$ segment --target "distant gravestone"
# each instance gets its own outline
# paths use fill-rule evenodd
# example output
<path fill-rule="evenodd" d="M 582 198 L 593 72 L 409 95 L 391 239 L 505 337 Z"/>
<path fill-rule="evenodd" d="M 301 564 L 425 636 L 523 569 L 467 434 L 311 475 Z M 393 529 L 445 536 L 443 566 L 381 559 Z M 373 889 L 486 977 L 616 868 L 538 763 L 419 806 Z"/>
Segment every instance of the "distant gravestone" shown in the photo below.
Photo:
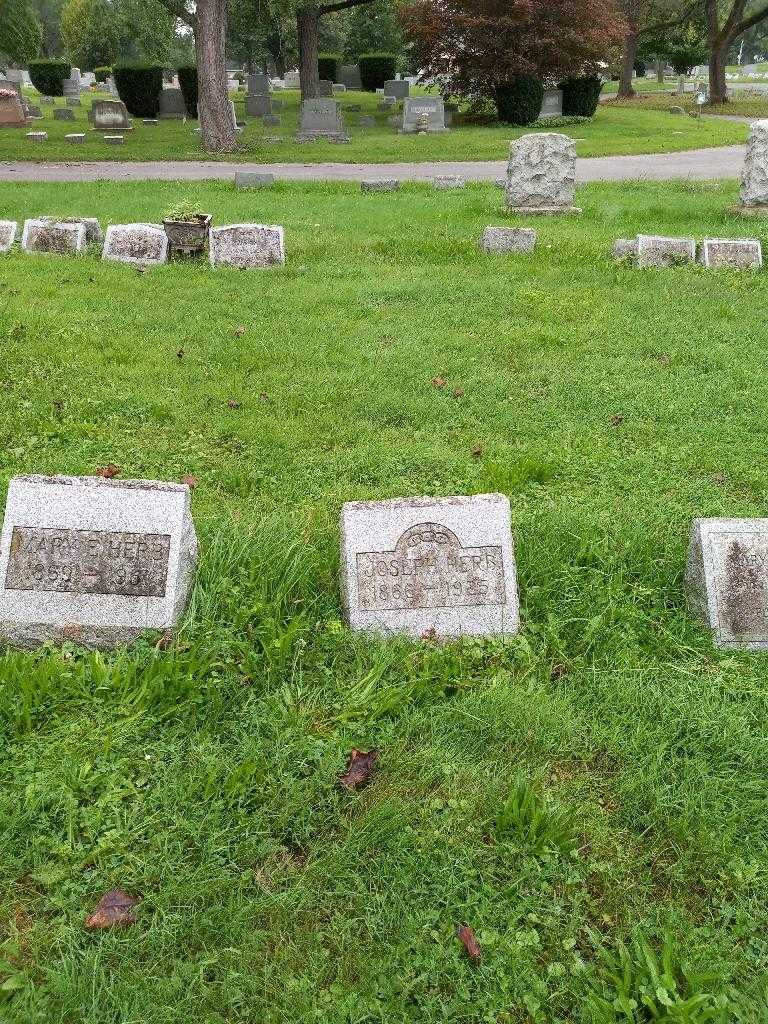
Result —
<path fill-rule="evenodd" d="M 358 91 L 362 90 L 362 84 L 360 74 L 359 66 L 355 64 L 353 65 L 342 65 L 339 74 L 340 82 L 346 86 L 348 90 L 354 90 Z"/>
<path fill-rule="evenodd" d="M 83 101 L 78 97 L 70 96 L 66 98 L 66 103 L 67 107 L 75 108 L 81 106 Z"/>
<path fill-rule="evenodd" d="M 384 97 L 393 97 L 398 100 L 403 100 L 410 95 L 410 82 L 402 80 L 390 80 L 385 82 L 384 87 Z"/>
<path fill-rule="evenodd" d="M 283 227 L 276 225 L 246 224 L 236 224 L 211 229 L 209 241 L 209 258 L 212 266 L 227 266 L 242 269 L 259 269 L 285 263 L 284 238 Z"/>
<path fill-rule="evenodd" d="M 563 91 L 558 89 L 544 91 L 541 109 L 539 115 L 539 120 L 544 120 L 562 117 L 563 113 Z"/>
<path fill-rule="evenodd" d="M 122 145 L 124 142 L 124 136 L 121 134 L 106 134 L 102 136 L 102 140 L 105 144 L 112 145 Z"/>
<path fill-rule="evenodd" d="M 273 173 L 254 172 L 244 171 L 236 171 L 234 179 L 235 187 L 240 189 L 253 188 L 260 188 L 272 186 L 275 181 L 275 177 Z"/>
<path fill-rule="evenodd" d="M 7 253 L 14 244 L 19 224 L 15 221 L 0 220 L 0 253 Z"/>
<path fill-rule="evenodd" d="M 75 113 L 71 108 L 67 107 L 55 108 L 53 114 L 54 120 L 63 121 L 75 121 Z"/>
<path fill-rule="evenodd" d="M 339 102 L 332 99 L 318 98 L 301 101 L 300 110 L 300 120 L 299 129 L 296 136 L 296 141 L 302 143 L 325 139 L 329 141 L 345 143 L 350 141 L 349 136 L 345 130 Z"/>
<path fill-rule="evenodd" d="M 64 218 L 42 217 L 41 220 L 54 223 L 81 224 L 85 227 L 85 239 L 87 244 L 97 244 L 103 241 L 103 233 L 98 219 L 93 217 L 70 217 Z"/>
<path fill-rule="evenodd" d="M 537 238 L 537 230 L 530 228 L 504 227 L 496 227 L 490 226 L 485 228 L 481 240 L 481 249 L 485 252 L 533 252 Z"/>
<path fill-rule="evenodd" d="M 342 94 L 346 93 L 346 86 L 340 83 L 332 83 L 332 92 L 334 95 L 338 94 Z"/>
<path fill-rule="evenodd" d="M 45 142 L 48 138 L 48 133 L 44 131 L 26 132 L 26 138 L 34 142 Z"/>
<path fill-rule="evenodd" d="M 40 99 L 41 105 L 55 105 L 55 100 L 53 96 L 42 95 Z"/>
<path fill-rule="evenodd" d="M 22 102 L 15 90 L 11 95 L 6 95 L 0 96 L 0 127 L 18 127 L 23 126 L 27 123 Z M 6 92 L 12 92 L 9 90 L 3 90 Z"/>
<path fill-rule="evenodd" d="M 380 179 L 365 179 L 361 181 L 361 192 L 391 192 L 399 190 L 401 183 L 399 179 L 391 178 L 384 178 Z"/>
<path fill-rule="evenodd" d="M 247 116 L 260 118 L 271 114 L 272 110 L 272 97 L 268 94 L 249 94 L 245 98 L 245 112 Z"/>
<path fill-rule="evenodd" d="M 509 210 L 529 214 L 547 214 L 578 213 L 582 212 L 573 205 L 575 190 L 576 151 L 574 141 L 566 135 L 555 133 L 531 133 L 523 136 L 511 144 L 506 187 L 506 205 Z"/>
<path fill-rule="evenodd" d="M 323 98 L 333 98 L 333 85 L 332 81 L 320 79 L 318 83 L 318 97 Z"/>
<path fill-rule="evenodd" d="M 42 118 L 42 112 L 40 106 L 32 104 L 27 104 L 27 117 L 31 118 L 36 119 Z"/>
<path fill-rule="evenodd" d="M 759 240 L 751 239 L 727 240 L 723 239 L 703 239 L 700 255 L 701 263 L 707 268 L 758 269 L 762 267 L 762 255 L 761 244 Z"/>
<path fill-rule="evenodd" d="M 367 116 L 365 115 L 358 118 L 358 126 L 368 128 L 376 126 L 376 119 L 372 116 Z"/>
<path fill-rule="evenodd" d="M 160 119 L 173 119 L 182 120 L 186 118 L 187 112 L 182 90 L 179 88 L 165 88 L 161 90 L 159 98 L 159 113 L 158 115 Z"/>
<path fill-rule="evenodd" d="M 435 188 L 445 190 L 464 188 L 466 185 L 466 180 L 463 176 L 455 175 L 439 175 L 432 178 L 432 183 Z"/>
<path fill-rule="evenodd" d="M 90 647 L 111 648 L 129 643 L 146 630 L 172 630 L 185 609 L 196 559 L 197 543 L 190 512 L 189 489 L 184 485 L 150 481 L 105 479 L 100 477 L 24 476 L 11 479 L 0 543 L 0 635 L 11 645 L 27 648 L 67 641 Z"/>
<path fill-rule="evenodd" d="M 136 223 L 121 225 L 108 225 L 102 255 L 104 260 L 128 263 L 146 267 L 165 263 L 167 259 L 168 239 L 164 229 L 157 225 Z"/>
<path fill-rule="evenodd" d="M 751 123 L 742 174 L 740 196 L 741 207 L 747 209 L 768 210 L 768 118 Z"/>
<path fill-rule="evenodd" d="M 687 603 L 692 613 L 704 621 L 713 633 L 716 645 L 725 648 L 752 650 L 768 650 L 768 519 L 722 519 L 695 519 L 692 528 L 685 577 Z"/>
<path fill-rule="evenodd" d="M 638 235 L 637 242 L 637 263 L 639 268 L 660 267 L 671 267 L 694 261 L 696 257 L 696 243 L 694 239 L 659 236 Z"/>
<path fill-rule="evenodd" d="M 276 127 L 280 125 L 281 121 L 280 117 L 275 114 L 265 114 L 262 118 L 262 122 L 264 126 Z"/>
<path fill-rule="evenodd" d="M 290 72 L 286 72 L 284 77 L 285 87 L 287 89 L 300 89 L 300 76 L 298 71 L 294 71 Z"/>
<path fill-rule="evenodd" d="M 264 95 L 270 93 L 270 81 L 268 76 L 263 74 L 247 74 L 247 95 Z"/>
<path fill-rule="evenodd" d="M 62 82 L 63 96 L 66 98 L 75 98 L 80 96 L 80 82 L 79 77 L 75 79 L 71 77 Z"/>
<path fill-rule="evenodd" d="M 64 135 L 64 140 L 69 144 L 80 144 L 84 143 L 85 139 L 85 134 L 81 133 L 72 133 Z"/>
<path fill-rule="evenodd" d="M 21 243 L 22 249 L 27 252 L 37 252 L 59 254 L 69 254 L 84 251 L 86 244 L 86 233 L 85 226 L 79 222 L 69 222 L 40 219 L 28 219 L 24 224 Z"/>
<path fill-rule="evenodd" d="M 638 252 L 638 244 L 637 239 L 618 239 L 613 243 L 612 254 L 614 259 L 622 261 L 627 260 L 635 260 Z"/>
<path fill-rule="evenodd" d="M 423 132 L 432 133 L 439 133 L 446 132 L 444 104 L 441 97 L 407 97 L 404 101 L 403 119 L 401 131 L 407 134 Z"/>
<path fill-rule="evenodd" d="M 445 498 L 413 498 L 345 503 L 341 515 L 342 573 L 343 602 L 346 621 L 352 629 L 380 633 L 402 633 L 415 637 L 458 637 L 464 635 L 512 635 L 519 630 L 518 594 L 508 499 L 499 493 Z"/>
<path fill-rule="evenodd" d="M 396 98 L 392 96 L 384 96 L 378 106 L 379 111 L 388 111 L 396 108 L 398 102 Z"/>
<path fill-rule="evenodd" d="M 112 131 L 116 130 L 121 131 L 130 130 L 131 124 L 125 104 L 119 100 L 100 100 L 94 102 L 92 108 L 94 129 L 98 131 L 103 130 Z"/>

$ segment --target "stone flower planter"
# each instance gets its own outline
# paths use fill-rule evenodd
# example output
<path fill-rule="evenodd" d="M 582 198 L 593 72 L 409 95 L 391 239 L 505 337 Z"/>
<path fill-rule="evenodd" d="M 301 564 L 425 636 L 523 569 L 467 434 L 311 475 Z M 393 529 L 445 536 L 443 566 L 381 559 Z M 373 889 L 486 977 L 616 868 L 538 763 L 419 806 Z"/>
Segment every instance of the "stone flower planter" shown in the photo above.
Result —
<path fill-rule="evenodd" d="M 178 256 L 190 256 L 203 254 L 205 250 L 212 219 L 211 215 L 201 213 L 189 220 L 164 220 L 163 224 L 168 241 L 169 255 Z"/>

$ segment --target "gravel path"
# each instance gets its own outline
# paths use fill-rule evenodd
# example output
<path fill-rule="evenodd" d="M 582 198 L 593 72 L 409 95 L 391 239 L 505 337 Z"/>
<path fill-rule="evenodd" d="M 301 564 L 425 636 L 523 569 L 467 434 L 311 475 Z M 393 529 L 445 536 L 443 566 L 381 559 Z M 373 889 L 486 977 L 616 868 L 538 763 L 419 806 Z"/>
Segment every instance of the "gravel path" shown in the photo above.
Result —
<path fill-rule="evenodd" d="M 428 180 L 436 174 L 460 174 L 473 181 L 493 180 L 506 175 L 506 160 L 494 161 L 459 161 L 375 164 L 297 163 L 252 164 L 216 162 L 58 162 L 44 163 L 20 161 L 0 163 L 0 181 L 52 181 L 57 182 L 111 180 L 196 180 L 232 178 L 236 170 L 272 171 L 278 179 L 307 181 L 318 180 L 357 181 L 371 177 L 395 177 L 411 180 Z M 744 156 L 744 147 L 740 145 L 659 154 L 582 158 L 577 162 L 577 177 L 580 182 L 601 181 L 729 178 L 739 177 Z"/>

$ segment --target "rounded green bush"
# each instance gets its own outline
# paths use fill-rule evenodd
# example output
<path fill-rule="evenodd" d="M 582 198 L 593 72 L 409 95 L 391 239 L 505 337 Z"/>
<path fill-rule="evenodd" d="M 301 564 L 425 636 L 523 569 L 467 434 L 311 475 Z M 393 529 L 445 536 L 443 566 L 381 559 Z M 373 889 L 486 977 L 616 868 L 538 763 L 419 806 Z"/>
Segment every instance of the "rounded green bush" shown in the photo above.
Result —
<path fill-rule="evenodd" d="M 196 66 L 182 66 L 177 69 L 179 84 L 183 95 L 188 116 L 193 119 L 198 119 L 198 76 Z"/>
<path fill-rule="evenodd" d="M 109 77 L 112 73 L 112 68 L 108 66 L 101 66 L 94 68 L 95 82 L 102 83 L 106 82 Z"/>
<path fill-rule="evenodd" d="M 63 96 L 63 82 L 70 77 L 72 65 L 64 59 L 39 59 L 28 62 L 28 71 L 33 85 L 42 95 L 53 96 Z"/>
<path fill-rule="evenodd" d="M 502 122 L 520 126 L 528 125 L 537 120 L 540 114 L 544 95 L 544 89 L 540 79 L 530 75 L 521 75 L 496 87 L 495 92 L 495 100 L 499 117 Z"/>
<path fill-rule="evenodd" d="M 576 116 L 593 117 L 596 112 L 603 83 L 597 75 L 578 78 L 568 78 L 559 85 L 563 92 L 563 103 L 562 110 L 564 116 Z"/>
<path fill-rule="evenodd" d="M 318 68 L 319 78 L 334 83 L 338 81 L 338 71 L 341 61 L 341 55 L 335 54 L 323 53 L 318 55 Z"/>
<path fill-rule="evenodd" d="M 389 53 L 367 53 L 359 55 L 358 62 L 363 90 L 374 92 L 378 88 L 383 88 L 385 82 L 394 79 L 396 67 L 396 55 Z"/>
<path fill-rule="evenodd" d="M 114 67 L 114 78 L 119 96 L 132 116 L 146 118 L 156 118 L 159 111 L 159 99 L 163 84 L 163 67 L 159 65 L 139 63 L 121 63 Z"/>

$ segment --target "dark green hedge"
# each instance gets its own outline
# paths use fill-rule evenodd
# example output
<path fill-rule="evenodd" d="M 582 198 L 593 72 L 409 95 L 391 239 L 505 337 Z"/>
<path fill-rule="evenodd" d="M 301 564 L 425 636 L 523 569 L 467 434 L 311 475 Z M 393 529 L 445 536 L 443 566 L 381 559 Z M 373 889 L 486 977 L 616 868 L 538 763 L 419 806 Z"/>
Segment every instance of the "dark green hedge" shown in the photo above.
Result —
<path fill-rule="evenodd" d="M 338 82 L 338 70 L 342 60 L 341 55 L 325 53 L 321 53 L 318 57 L 318 70 L 320 79 L 329 81 L 333 83 Z"/>
<path fill-rule="evenodd" d="M 28 69 L 33 86 L 43 95 L 54 96 L 63 96 L 63 82 L 70 77 L 72 64 L 62 59 L 37 59 L 29 62 Z"/>
<path fill-rule="evenodd" d="M 163 84 L 163 67 L 159 65 L 127 62 L 114 66 L 114 78 L 119 96 L 132 116 L 146 118 L 156 118 L 159 111 L 159 99 Z"/>
<path fill-rule="evenodd" d="M 102 66 L 94 68 L 94 74 L 96 82 L 103 83 L 107 81 L 112 72 L 111 67 L 105 66 Z"/>
<path fill-rule="evenodd" d="M 183 66 L 178 68 L 178 74 L 179 84 L 183 95 L 188 116 L 196 120 L 198 116 L 198 78 L 196 66 Z"/>
<path fill-rule="evenodd" d="M 527 75 L 521 75 L 495 88 L 495 100 L 500 121 L 519 126 L 527 125 L 538 119 L 542 106 L 544 91 L 541 81 L 533 76 Z"/>
<path fill-rule="evenodd" d="M 565 79 L 559 86 L 563 92 L 563 104 L 562 111 L 564 116 L 576 116 L 593 117 L 597 108 L 602 87 L 602 83 L 598 76 L 594 75 L 589 77 Z"/>
<path fill-rule="evenodd" d="M 363 89 L 373 92 L 378 88 L 383 88 L 385 82 L 394 79 L 396 67 L 396 55 L 389 53 L 367 53 L 360 55 L 358 61 Z"/>

